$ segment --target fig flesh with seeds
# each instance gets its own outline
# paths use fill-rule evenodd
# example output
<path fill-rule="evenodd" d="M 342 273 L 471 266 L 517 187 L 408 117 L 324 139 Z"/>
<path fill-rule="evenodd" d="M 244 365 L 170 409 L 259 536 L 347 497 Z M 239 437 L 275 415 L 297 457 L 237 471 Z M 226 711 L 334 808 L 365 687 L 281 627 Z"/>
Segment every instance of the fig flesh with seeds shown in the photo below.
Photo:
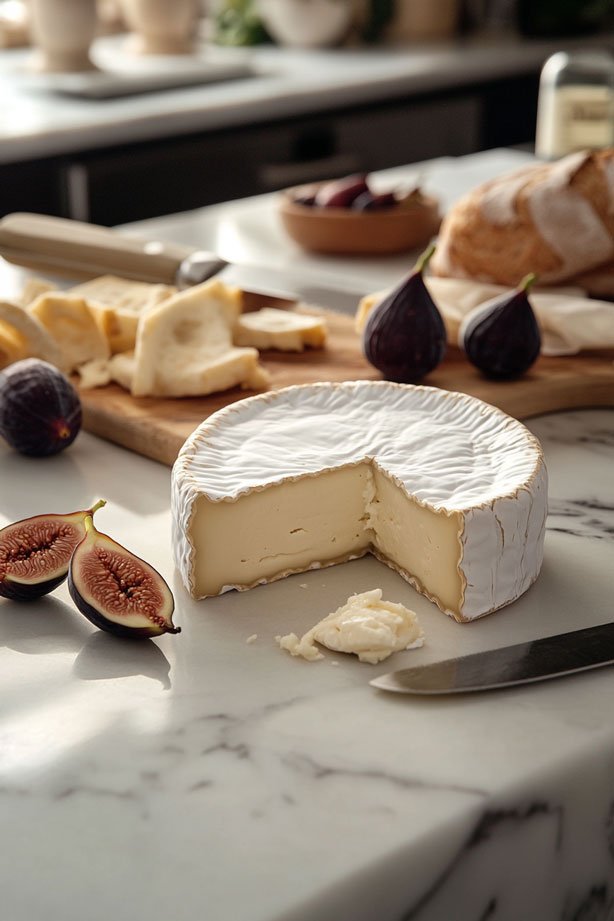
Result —
<path fill-rule="evenodd" d="M 85 519 L 92 516 L 106 502 L 101 500 L 89 509 L 64 515 L 54 514 L 35 516 L 13 523 L 0 530 L 0 596 L 17 601 L 32 601 L 50 592 L 66 579 L 72 554 L 85 535 Z"/>
<path fill-rule="evenodd" d="M 174 600 L 171 590 L 160 574 L 149 564 L 95 528 L 91 517 L 85 517 L 85 537 L 75 550 L 70 561 L 68 584 L 70 594 L 79 611 L 98 628 L 120 637 L 141 638 L 155 637 L 167 633 L 179 634 L 180 628 L 173 625 Z"/>

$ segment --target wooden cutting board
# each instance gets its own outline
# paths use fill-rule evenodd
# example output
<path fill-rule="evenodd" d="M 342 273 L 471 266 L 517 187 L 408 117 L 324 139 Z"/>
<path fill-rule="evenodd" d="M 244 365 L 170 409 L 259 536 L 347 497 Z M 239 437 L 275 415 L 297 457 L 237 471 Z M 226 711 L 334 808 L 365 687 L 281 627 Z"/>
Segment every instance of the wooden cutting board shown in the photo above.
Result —
<path fill-rule="evenodd" d="M 563 409 L 602 406 L 614 407 L 614 350 L 585 353 L 578 357 L 540 358 L 528 374 L 516 381 L 500 382 L 489 381 L 456 349 L 450 349 L 444 362 L 421 383 L 471 394 L 497 406 L 518 419 Z M 184 441 L 200 422 L 220 408 L 252 394 L 238 389 L 199 398 L 168 399 L 154 398 L 134 398 L 117 385 L 81 392 L 85 430 L 167 465 L 173 463 Z M 262 363 L 271 372 L 273 389 L 296 384 L 330 381 L 377 379 L 382 376 L 362 357 L 359 337 L 355 333 L 351 317 L 326 312 L 329 329 L 328 345 L 325 350 L 311 350 L 301 353 L 261 352 Z"/>

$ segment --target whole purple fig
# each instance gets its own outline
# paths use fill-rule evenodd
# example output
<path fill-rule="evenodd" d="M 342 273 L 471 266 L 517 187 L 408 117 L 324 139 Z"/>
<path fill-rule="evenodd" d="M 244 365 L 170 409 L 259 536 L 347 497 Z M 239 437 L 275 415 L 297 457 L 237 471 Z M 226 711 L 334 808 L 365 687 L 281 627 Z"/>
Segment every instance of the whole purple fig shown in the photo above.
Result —
<path fill-rule="evenodd" d="M 365 174 L 357 174 L 345 177 L 341 179 L 329 181 L 320 187 L 316 195 L 315 202 L 316 206 L 327 208 L 350 208 L 355 199 L 360 195 L 369 191 Z"/>
<path fill-rule="evenodd" d="M 389 210 L 396 207 L 398 203 L 395 196 L 392 192 L 377 194 L 367 191 L 358 196 L 353 202 L 351 206 L 353 210 L 362 211 L 378 211 Z"/>
<path fill-rule="evenodd" d="M 371 311 L 364 330 L 363 345 L 365 356 L 387 379 L 395 382 L 410 383 L 418 381 L 437 366 L 444 356 L 446 348 L 446 330 L 441 315 L 425 285 L 422 274 L 435 249 L 432 244 L 419 259 L 411 273 Z"/>
<path fill-rule="evenodd" d="M 24 455 L 40 457 L 53 455 L 63 450 L 73 442 L 80 430 L 82 422 L 82 410 L 79 395 L 66 376 L 51 364 L 35 358 L 27 358 L 10 365 L 0 373 L 0 433 L 13 448 Z"/>
<path fill-rule="evenodd" d="M 539 327 L 528 297 L 528 290 L 537 278 L 533 273 L 524 278 L 516 290 L 511 293 L 500 296 L 472 311 L 462 323 L 459 332 L 459 345 L 464 349 L 468 359 L 486 375 L 498 379 L 510 379 L 520 376 L 532 366 L 540 354 L 541 338 Z"/>

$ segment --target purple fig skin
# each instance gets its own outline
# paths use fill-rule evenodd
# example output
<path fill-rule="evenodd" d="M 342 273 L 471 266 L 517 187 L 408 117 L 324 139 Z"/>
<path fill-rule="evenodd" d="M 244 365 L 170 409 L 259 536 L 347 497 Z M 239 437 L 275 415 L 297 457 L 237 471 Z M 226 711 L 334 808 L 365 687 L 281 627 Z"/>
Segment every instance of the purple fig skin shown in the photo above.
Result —
<path fill-rule="evenodd" d="M 423 281 L 422 270 L 434 250 L 433 246 L 418 263 L 415 269 L 371 311 L 364 330 L 363 346 L 366 359 L 382 373 L 387 380 L 400 383 L 415 383 L 435 368 L 443 358 L 446 350 L 446 332 L 443 320 Z"/>
<path fill-rule="evenodd" d="M 527 276 L 516 290 L 508 295 L 504 295 L 476 310 L 468 321 L 462 332 L 462 346 L 469 360 L 488 377 L 501 380 L 515 379 L 528 371 L 538 358 L 541 350 L 541 336 L 539 326 L 527 295 L 527 291 L 536 276 Z"/>
<path fill-rule="evenodd" d="M 373 212 L 374 211 L 387 211 L 397 207 L 398 203 L 394 193 L 390 193 L 374 194 L 370 192 L 366 192 L 357 197 L 352 204 L 352 210 Z"/>
<path fill-rule="evenodd" d="M 365 175 L 359 174 L 326 183 L 320 187 L 316 194 L 315 205 L 324 208 L 350 208 L 357 197 L 369 191 Z"/>
<path fill-rule="evenodd" d="M 80 612 L 97 628 L 120 638 L 141 640 L 160 635 L 160 631 L 154 633 L 149 627 L 136 628 L 110 622 L 101 612 L 87 602 L 80 593 L 73 577 L 69 571 L 68 580 L 68 589 L 72 600 Z M 180 633 L 180 628 L 175 628 L 167 632 Z"/>
<path fill-rule="evenodd" d="M 81 404 L 77 392 L 70 382 L 56 367 L 38 359 L 30 358 L 14 363 L 0 373 L 0 433 L 13 448 L 24 455 L 40 457 L 53 455 L 63 450 L 73 442 L 80 430 L 82 422 Z"/>
<path fill-rule="evenodd" d="M 85 536 L 72 554 L 68 572 L 68 587 L 70 595 L 79 611 L 97 628 L 123 638 L 143 639 L 159 636 L 165 633 L 178 634 L 182 629 L 173 625 L 174 598 L 169 586 L 160 574 L 149 564 L 106 535 L 96 530 L 91 517 L 85 517 Z"/>
<path fill-rule="evenodd" d="M 38 599 L 51 592 L 66 580 L 66 573 L 56 578 L 33 584 L 18 583 L 7 580 L 0 581 L 0 596 L 13 601 L 27 603 Z"/>
<path fill-rule="evenodd" d="M 100 500 L 89 509 L 64 515 L 54 514 L 36 516 L 13 523 L 0 530 L 0 596 L 19 602 L 33 601 L 51 592 L 67 578 L 71 554 L 85 536 L 85 517 L 93 516 L 98 509 L 106 504 L 104 500 Z M 45 574 L 50 576 L 46 579 L 41 579 Z"/>
<path fill-rule="evenodd" d="M 293 203 L 307 207 L 313 207 L 316 201 L 316 197 L 314 193 L 303 192 L 299 192 L 294 195 L 292 199 Z"/>

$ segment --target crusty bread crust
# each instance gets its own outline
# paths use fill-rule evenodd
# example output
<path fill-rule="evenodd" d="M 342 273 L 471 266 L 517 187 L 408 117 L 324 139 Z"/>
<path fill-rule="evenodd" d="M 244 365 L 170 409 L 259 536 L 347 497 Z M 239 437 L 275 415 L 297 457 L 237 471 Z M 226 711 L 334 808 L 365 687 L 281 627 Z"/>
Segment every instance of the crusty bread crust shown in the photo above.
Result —
<path fill-rule="evenodd" d="M 609 300 L 614 300 L 614 263 L 609 263 L 577 276 L 573 279 L 573 283 L 584 289 L 589 296 Z"/>
<path fill-rule="evenodd" d="M 465 196 L 450 210 L 441 227 L 438 248 L 431 263 L 432 273 L 443 276 L 471 278 L 514 286 L 529 272 L 535 272 L 543 283 L 564 281 L 614 261 L 614 148 L 594 153 L 574 154 L 555 163 L 531 165 L 499 179 L 484 183 Z"/>

